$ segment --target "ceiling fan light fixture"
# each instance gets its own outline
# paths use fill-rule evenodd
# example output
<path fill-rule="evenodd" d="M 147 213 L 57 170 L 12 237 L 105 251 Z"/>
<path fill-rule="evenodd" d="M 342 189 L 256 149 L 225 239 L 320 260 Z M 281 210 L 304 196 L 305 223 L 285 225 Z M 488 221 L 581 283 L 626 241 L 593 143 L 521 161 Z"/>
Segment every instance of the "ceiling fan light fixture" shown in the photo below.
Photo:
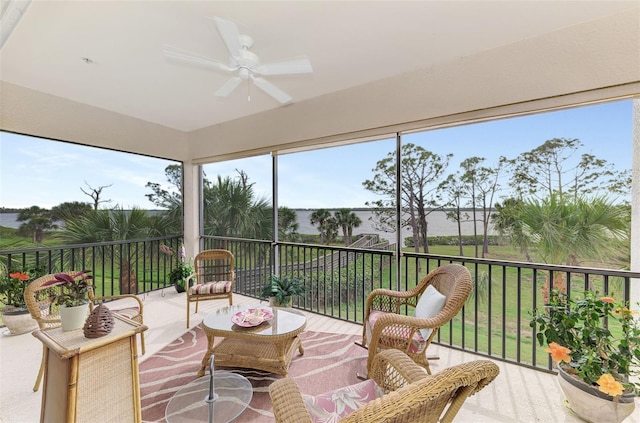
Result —
<path fill-rule="evenodd" d="M 251 81 L 264 92 L 282 104 L 290 102 L 293 98 L 272 83 L 261 76 L 303 74 L 313 72 L 310 61 L 304 56 L 272 63 L 261 64 L 258 56 L 249 50 L 253 44 L 253 40 L 249 35 L 240 34 L 237 26 L 234 22 L 217 17 L 211 18 L 215 23 L 217 30 L 229 53 L 228 65 L 218 61 L 174 48 L 165 48 L 165 55 L 169 58 L 219 71 L 233 72 L 232 77 L 216 91 L 215 96 L 226 97 L 244 80 L 248 81 L 247 89 L 249 94 Z M 247 98 L 250 102 L 250 94 Z"/>

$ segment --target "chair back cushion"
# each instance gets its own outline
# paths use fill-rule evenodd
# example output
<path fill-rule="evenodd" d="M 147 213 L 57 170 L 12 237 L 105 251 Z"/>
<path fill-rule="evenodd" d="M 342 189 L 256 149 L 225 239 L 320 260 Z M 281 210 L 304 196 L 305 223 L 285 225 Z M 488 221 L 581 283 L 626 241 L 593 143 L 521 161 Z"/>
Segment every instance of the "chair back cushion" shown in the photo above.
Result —
<path fill-rule="evenodd" d="M 414 316 L 418 318 L 430 318 L 436 316 L 444 307 L 447 299 L 445 295 L 441 294 L 433 285 L 429 285 L 419 299 L 414 312 Z M 428 339 L 432 332 L 432 329 L 419 329 L 424 339 Z"/>
<path fill-rule="evenodd" d="M 305 397 L 305 405 L 314 423 L 336 422 L 366 404 L 384 395 L 384 391 L 376 383 L 373 379 L 368 379 L 362 382 L 318 395 Z"/>

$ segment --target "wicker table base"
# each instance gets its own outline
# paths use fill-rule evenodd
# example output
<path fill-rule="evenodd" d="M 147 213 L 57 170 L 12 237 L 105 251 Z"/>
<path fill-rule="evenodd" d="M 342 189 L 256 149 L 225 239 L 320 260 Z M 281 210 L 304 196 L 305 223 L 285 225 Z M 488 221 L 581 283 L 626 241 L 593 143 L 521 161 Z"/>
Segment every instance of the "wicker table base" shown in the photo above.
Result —
<path fill-rule="evenodd" d="M 211 313 L 205 318 L 202 326 L 207 336 L 208 342 L 208 348 L 203 358 L 201 368 L 197 376 L 203 376 L 212 354 L 214 354 L 216 366 L 236 367 L 249 368 L 267 371 L 286 376 L 292 359 L 296 349 L 303 355 L 304 349 L 298 336 L 306 326 L 306 318 L 301 314 L 290 309 L 273 308 L 274 317 L 270 322 L 266 322 L 255 328 L 242 328 L 232 323 L 231 318 L 234 314 L 246 308 L 239 306 L 230 306 Z M 225 337 L 214 348 L 213 344 L 216 336 Z"/>

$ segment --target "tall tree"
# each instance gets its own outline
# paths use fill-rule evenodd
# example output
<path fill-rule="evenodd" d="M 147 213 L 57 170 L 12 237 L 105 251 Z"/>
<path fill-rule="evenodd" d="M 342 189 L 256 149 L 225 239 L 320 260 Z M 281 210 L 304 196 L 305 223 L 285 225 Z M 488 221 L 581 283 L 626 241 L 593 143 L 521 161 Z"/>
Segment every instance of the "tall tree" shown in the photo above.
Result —
<path fill-rule="evenodd" d="M 451 207 L 453 210 L 446 213 L 447 219 L 454 221 L 456 223 L 457 227 L 459 254 L 460 256 L 464 256 L 463 247 L 462 228 L 461 224 L 463 220 L 468 220 L 469 216 L 465 213 L 463 216 L 462 209 L 462 205 L 467 193 L 467 186 L 462 180 L 460 172 L 456 172 L 456 173 L 448 175 L 446 179 L 441 182 L 438 189 L 445 201 L 443 205 L 445 207 Z"/>
<path fill-rule="evenodd" d="M 294 210 L 287 207 L 278 207 L 278 229 L 279 239 L 282 241 L 291 241 L 289 242 L 297 241 L 299 237 L 298 231 L 299 225 L 297 222 L 296 212 Z"/>
<path fill-rule="evenodd" d="M 153 218 L 154 234 L 164 233 L 167 234 L 180 234 L 182 231 L 183 207 L 182 198 L 182 165 L 173 164 L 165 167 L 165 176 L 168 183 L 166 186 L 156 182 L 147 182 L 146 187 L 152 190 L 152 193 L 145 195 L 153 204 L 163 210 L 161 216 Z"/>
<path fill-rule="evenodd" d="M 353 229 L 361 225 L 362 221 L 354 212 L 347 208 L 342 208 L 334 212 L 334 217 L 337 225 L 342 229 L 345 246 L 351 245 L 352 239 Z"/>
<path fill-rule="evenodd" d="M 400 187 L 401 193 L 402 227 L 411 228 L 416 252 L 422 247 L 425 253 L 429 253 L 427 217 L 433 210 L 440 208 L 439 201 L 438 185 L 449 163 L 452 153 L 443 157 L 409 142 L 401 147 L 401 180 Z M 395 219 L 396 185 L 396 152 L 390 152 L 386 157 L 377 162 L 376 166 L 373 170 L 374 178 L 363 182 L 364 188 L 384 198 L 365 204 L 375 206 L 374 212 L 379 228 L 383 230 L 401 230 L 394 227 Z"/>
<path fill-rule="evenodd" d="M 476 194 L 478 173 L 480 165 L 485 159 L 481 157 L 470 157 L 461 162 L 460 166 L 464 171 L 462 178 L 470 194 L 472 213 L 472 218 L 474 242 L 475 257 L 479 257 L 478 250 L 477 221 L 478 223 L 477 214 L 477 207 L 476 203 L 477 199 Z"/>
<path fill-rule="evenodd" d="M 101 199 L 102 192 L 104 189 L 112 186 L 112 184 L 101 186 L 95 188 L 91 186 L 84 180 L 85 185 L 87 185 L 88 191 L 86 191 L 80 186 L 80 190 L 86 195 L 92 198 L 94 210 L 98 210 L 99 204 L 104 203 L 108 203 L 112 201 L 109 199 L 107 200 Z"/>
<path fill-rule="evenodd" d="M 503 167 L 508 160 L 504 157 L 500 157 L 496 166 L 492 167 L 481 166 L 476 169 L 474 180 L 475 186 L 473 190 L 475 192 L 482 211 L 483 237 L 482 257 L 484 258 L 489 251 L 488 236 L 488 232 L 491 221 L 492 209 L 494 198 L 500 187 L 499 181 Z"/>
<path fill-rule="evenodd" d="M 510 162 L 512 166 L 512 175 L 510 184 L 520 198 L 527 198 L 532 195 L 538 198 L 545 198 L 555 193 L 562 195 L 569 195 L 576 199 L 580 196 L 596 193 L 625 192 L 630 192 L 630 184 L 625 187 L 626 183 L 630 182 L 627 172 L 614 171 L 612 165 L 605 160 L 586 153 L 577 156 L 579 149 L 584 146 L 579 139 L 553 138 L 530 151 L 520 154 L 517 158 Z"/>
<path fill-rule="evenodd" d="M 75 201 L 73 202 L 65 202 L 60 204 L 56 206 L 51 209 L 51 218 L 55 221 L 64 221 L 65 223 L 76 219 L 92 211 L 93 207 L 88 203 Z"/>
<path fill-rule="evenodd" d="M 45 230 L 58 228 L 53 221 L 50 211 L 39 207 L 40 206 L 33 206 L 31 207 L 20 211 L 16 220 L 20 222 L 25 222 L 18 229 L 18 233 L 22 235 L 30 235 L 34 243 L 43 243 Z"/>

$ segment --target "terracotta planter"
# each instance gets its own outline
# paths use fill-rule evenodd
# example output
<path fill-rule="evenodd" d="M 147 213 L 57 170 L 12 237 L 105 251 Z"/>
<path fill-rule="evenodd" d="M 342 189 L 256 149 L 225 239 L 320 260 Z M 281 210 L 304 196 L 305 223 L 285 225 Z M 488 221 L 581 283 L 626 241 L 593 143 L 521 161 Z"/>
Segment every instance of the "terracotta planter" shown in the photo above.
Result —
<path fill-rule="evenodd" d="M 62 306 L 59 310 L 60 314 L 62 330 L 67 331 L 75 330 L 83 328 L 85 322 L 88 315 L 89 305 L 88 303 L 79 306 L 71 307 Z"/>
<path fill-rule="evenodd" d="M 31 316 L 27 309 L 18 308 L 20 309 L 8 310 L 3 310 L 2 315 L 2 320 L 11 335 L 17 335 L 30 332 L 38 328 L 38 324 Z"/>
<path fill-rule="evenodd" d="M 620 423 L 634 411 L 635 405 L 635 395 L 631 393 L 614 398 L 599 391 L 598 388 L 587 384 L 580 379 L 567 373 L 559 365 L 558 370 L 558 380 L 561 388 L 564 393 L 568 403 L 568 407 L 579 417 L 587 422 L 594 423 Z"/>

